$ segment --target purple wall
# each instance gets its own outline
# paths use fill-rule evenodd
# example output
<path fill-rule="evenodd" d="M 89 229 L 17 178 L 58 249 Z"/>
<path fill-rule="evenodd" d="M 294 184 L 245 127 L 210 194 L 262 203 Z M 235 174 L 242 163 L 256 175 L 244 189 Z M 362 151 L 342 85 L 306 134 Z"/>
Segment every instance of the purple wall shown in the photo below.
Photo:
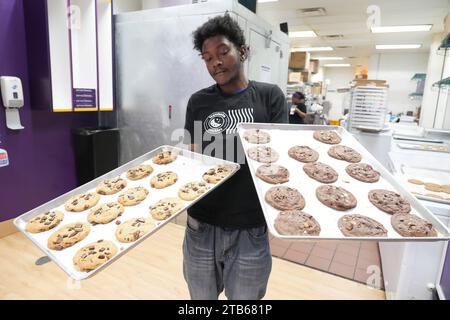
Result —
<path fill-rule="evenodd" d="M 16 76 L 21 78 L 24 90 L 25 106 L 19 110 L 21 121 L 25 129 L 18 131 L 13 131 L 6 128 L 5 113 L 3 105 L 0 98 L 0 148 L 8 151 L 10 166 L 0 168 L 0 221 L 11 219 L 48 201 L 76 187 L 76 177 L 74 159 L 74 152 L 71 140 L 71 128 L 97 125 L 97 113 L 52 113 L 50 104 L 47 109 L 37 108 L 30 104 L 30 95 L 28 67 L 26 48 L 26 37 L 24 21 L 23 2 L 33 0 L 0 0 L 0 76 Z"/>
<path fill-rule="evenodd" d="M 446 252 L 446 256 L 445 261 L 443 267 L 441 278 L 439 283 L 443 292 L 444 296 L 445 297 L 440 297 L 441 299 L 445 298 L 446 300 L 450 300 L 450 247 L 449 245 Z"/>

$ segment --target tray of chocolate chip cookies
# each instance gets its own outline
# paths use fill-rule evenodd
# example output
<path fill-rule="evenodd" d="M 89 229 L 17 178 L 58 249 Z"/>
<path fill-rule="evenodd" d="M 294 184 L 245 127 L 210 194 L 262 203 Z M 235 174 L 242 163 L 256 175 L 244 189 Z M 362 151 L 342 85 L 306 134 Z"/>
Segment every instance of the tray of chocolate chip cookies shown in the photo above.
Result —
<path fill-rule="evenodd" d="M 160 229 L 166 224 L 223 183 L 238 171 L 240 166 L 234 163 L 170 146 L 161 146 L 110 172 L 51 201 L 16 218 L 14 222 L 17 228 L 22 232 L 73 279 L 80 280 L 90 277 L 107 266 Z"/>
<path fill-rule="evenodd" d="M 337 126 L 280 124 L 242 123 L 238 125 L 238 131 L 260 202 L 269 230 L 275 237 L 292 240 L 365 240 L 388 241 L 438 241 L 450 239 L 450 233 L 447 227 L 425 207 L 344 128 Z"/>

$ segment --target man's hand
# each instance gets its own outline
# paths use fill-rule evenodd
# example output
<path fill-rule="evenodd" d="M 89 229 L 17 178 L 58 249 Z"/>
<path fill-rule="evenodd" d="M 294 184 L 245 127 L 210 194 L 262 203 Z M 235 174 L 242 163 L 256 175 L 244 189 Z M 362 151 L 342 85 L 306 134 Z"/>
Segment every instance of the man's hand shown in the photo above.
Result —
<path fill-rule="evenodd" d="M 188 150 L 193 151 L 191 152 L 196 152 L 197 148 L 197 145 L 195 144 L 189 144 L 188 146 Z"/>
<path fill-rule="evenodd" d="M 302 112 L 301 110 L 296 107 L 294 110 L 294 111 L 300 118 L 304 119 L 306 117 L 306 113 Z"/>

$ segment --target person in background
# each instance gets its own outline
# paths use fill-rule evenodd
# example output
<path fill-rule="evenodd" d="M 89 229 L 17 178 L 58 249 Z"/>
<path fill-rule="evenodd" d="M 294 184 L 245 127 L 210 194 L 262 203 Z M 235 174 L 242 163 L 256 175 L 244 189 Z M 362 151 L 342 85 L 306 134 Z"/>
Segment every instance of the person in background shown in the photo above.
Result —
<path fill-rule="evenodd" d="M 293 113 L 294 114 L 290 114 L 289 118 L 289 122 L 292 124 L 304 124 L 306 116 L 307 110 L 305 103 L 305 97 L 303 93 L 299 92 L 295 92 L 292 96 L 292 107 L 294 108 Z"/>
<path fill-rule="evenodd" d="M 207 195 L 188 210 L 187 224 L 183 246 L 183 272 L 192 299 L 217 299 L 222 290 L 228 299 L 261 299 L 265 294 L 272 264 L 267 227 L 262 210 L 247 163 L 241 163 L 241 168 L 218 188 Z M 215 84 L 193 94 L 188 101 L 186 114 L 184 143 L 189 145 L 191 150 L 237 162 L 237 156 L 245 161 L 245 153 L 238 139 L 236 128 L 237 122 L 287 123 L 288 117 L 287 106 L 283 91 L 276 85 L 248 80 L 244 71 L 244 63 L 248 56 L 248 49 L 242 29 L 229 15 L 225 14 L 210 19 L 193 33 L 194 47 L 198 51 Z M 224 144 L 224 154 L 220 155 L 216 151 L 212 155 L 211 146 L 217 140 Z M 195 139 L 196 133 L 200 133 L 201 140 Z"/>

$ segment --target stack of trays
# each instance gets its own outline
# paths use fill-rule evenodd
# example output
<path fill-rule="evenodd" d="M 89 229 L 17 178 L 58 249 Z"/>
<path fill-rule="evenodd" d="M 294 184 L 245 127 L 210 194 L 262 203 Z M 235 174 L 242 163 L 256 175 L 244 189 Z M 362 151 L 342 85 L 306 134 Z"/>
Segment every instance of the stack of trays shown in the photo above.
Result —
<path fill-rule="evenodd" d="M 360 86 L 352 88 L 352 97 L 349 115 L 349 129 L 355 128 L 358 129 L 363 129 L 374 131 L 380 131 L 384 129 L 385 119 L 387 112 L 387 87 L 365 86 Z"/>
<path fill-rule="evenodd" d="M 449 239 L 449 230 L 427 209 L 395 180 L 393 176 L 354 138 L 343 127 L 253 123 L 239 125 L 238 130 L 267 224 L 272 234 L 279 238 L 294 239 L 363 240 L 432 241 Z"/>

